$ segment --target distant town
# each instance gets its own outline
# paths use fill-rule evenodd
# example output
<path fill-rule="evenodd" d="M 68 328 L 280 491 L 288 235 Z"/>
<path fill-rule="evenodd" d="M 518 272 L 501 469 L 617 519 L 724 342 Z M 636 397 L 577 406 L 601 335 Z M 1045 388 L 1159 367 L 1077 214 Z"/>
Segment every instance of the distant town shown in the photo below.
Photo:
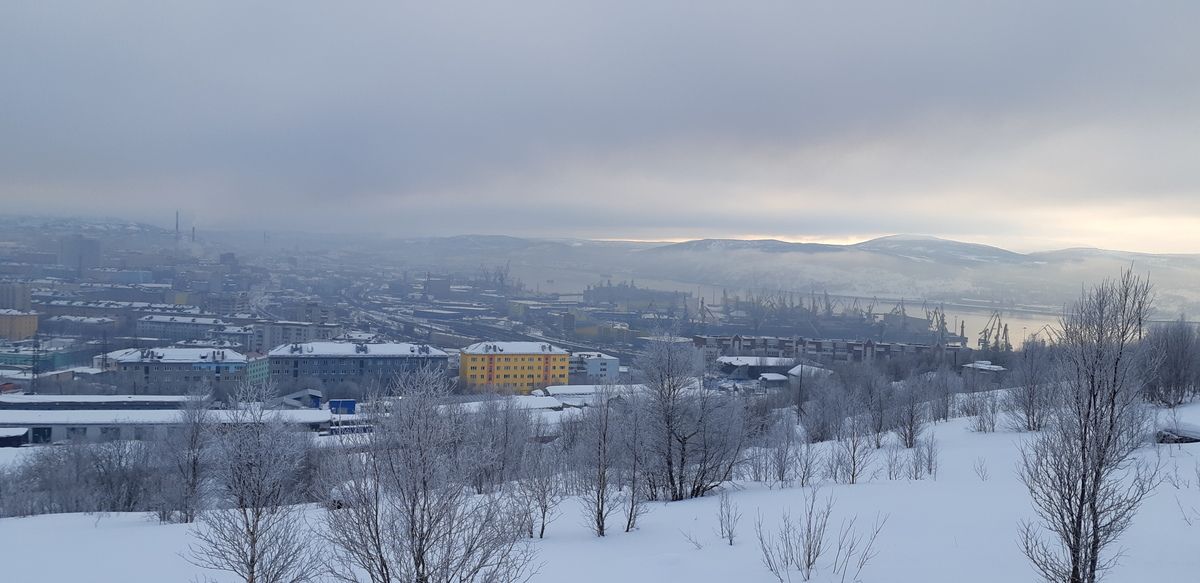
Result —
<path fill-rule="evenodd" d="M 768 295 L 731 291 L 714 300 L 679 291 L 653 289 L 631 281 L 600 280 L 574 293 L 551 293 L 529 288 L 510 273 L 509 265 L 481 265 L 475 270 L 448 271 L 355 260 L 332 253 L 308 254 L 281 246 L 271 248 L 270 234 L 243 252 L 198 238 L 194 229 L 165 229 L 118 222 L 9 218 L 6 240 L 0 242 L 0 396 L 0 409 L 136 410 L 175 409 L 184 395 L 209 394 L 219 406 L 245 384 L 268 385 L 280 408 L 330 410 L 368 398 L 403 373 L 424 369 L 441 371 L 464 399 L 477 394 L 553 394 L 557 387 L 616 385 L 633 383 L 638 354 L 651 342 L 683 342 L 699 348 L 708 363 L 705 382 L 723 390 L 760 393 L 788 389 L 804 375 L 839 362 L 904 361 L 906 369 L 948 366 L 978 370 L 1012 349 L 1007 328 L 997 317 L 974 343 L 936 307 L 896 305 L 878 313 L 874 305 L 837 301 L 825 293 Z M 0 427 L 28 430 L 8 439 L 14 443 L 51 443 L 69 438 L 132 437 L 145 413 L 101 415 L 93 425 L 77 423 L 77 415 L 32 419 L 9 412 L 12 419 L 0 414 Z M 330 416 L 317 416 L 311 427 L 328 431 Z"/>

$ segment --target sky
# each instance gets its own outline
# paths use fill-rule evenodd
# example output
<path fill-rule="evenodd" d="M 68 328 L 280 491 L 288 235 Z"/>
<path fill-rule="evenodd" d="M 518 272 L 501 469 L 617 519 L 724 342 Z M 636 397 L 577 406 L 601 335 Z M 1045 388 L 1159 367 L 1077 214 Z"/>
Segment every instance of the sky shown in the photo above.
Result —
<path fill-rule="evenodd" d="M 475 233 L 541 237 L 659 240 L 726 237 L 845 242 L 894 233 L 925 234 L 998 245 L 1019 251 L 1079 246 L 1154 252 L 1200 252 L 1200 34 L 1200 2 L 930 2 L 688 1 L 340 2 L 204 2 L 7 2 L 0 6 L 0 204 L 4 212 L 118 216 L 171 227 L 176 209 L 200 228 L 362 232 L 410 236 Z"/>

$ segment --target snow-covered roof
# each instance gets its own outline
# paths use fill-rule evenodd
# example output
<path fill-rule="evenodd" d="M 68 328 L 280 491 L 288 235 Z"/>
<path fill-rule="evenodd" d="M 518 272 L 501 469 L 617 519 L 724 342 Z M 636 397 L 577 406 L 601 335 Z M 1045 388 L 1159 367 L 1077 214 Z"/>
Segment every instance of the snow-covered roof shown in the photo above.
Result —
<path fill-rule="evenodd" d="M 1006 368 L 1002 366 L 993 364 L 989 361 L 976 361 L 969 364 L 963 365 L 963 368 L 971 369 L 986 372 L 1001 372 L 1006 370 Z"/>
<path fill-rule="evenodd" d="M 0 395 L 0 403 L 17 404 L 73 403 L 105 403 L 132 402 L 150 402 L 183 403 L 192 397 L 184 395 L 58 395 L 36 394 L 11 394 L 9 395 Z"/>
<path fill-rule="evenodd" d="M 638 340 L 648 342 L 657 342 L 677 344 L 688 343 L 694 343 L 693 339 L 685 337 L 664 335 L 657 335 L 653 336 L 644 336 L 638 337 Z"/>
<path fill-rule="evenodd" d="M 775 367 L 790 366 L 794 364 L 794 359 L 790 358 L 755 356 L 722 356 L 717 359 L 718 363 L 734 366 Z"/>
<path fill-rule="evenodd" d="M 214 329 L 213 333 L 230 334 L 253 334 L 255 328 L 251 325 L 238 326 L 236 325 L 225 325 Z"/>
<path fill-rule="evenodd" d="M 18 310 L 12 309 L 0 309 L 0 315 L 19 316 L 33 316 L 37 314 L 34 312 L 26 312 Z"/>
<path fill-rule="evenodd" d="M 68 322 L 88 324 L 103 324 L 116 322 L 113 319 L 104 317 L 93 317 L 69 315 L 60 315 L 49 318 L 49 321 L 56 322 Z"/>
<path fill-rule="evenodd" d="M 537 342 L 479 342 L 463 348 L 461 353 L 468 354 L 493 354 L 497 353 L 514 354 L 567 354 L 567 351 L 547 343 Z"/>
<path fill-rule="evenodd" d="M 0 428 L 0 438 L 10 438 L 23 436 L 28 433 L 29 429 L 22 427 L 15 427 L 11 428 Z"/>
<path fill-rule="evenodd" d="M 788 379 L 787 375 L 782 374 L 778 373 L 763 373 L 759 375 L 759 380 L 773 382 L 787 381 Z"/>
<path fill-rule="evenodd" d="M 558 399 L 548 396 L 524 395 L 512 395 L 498 400 L 498 404 L 502 406 L 509 402 L 514 408 L 527 410 L 548 409 L 561 409 L 563 405 Z M 489 401 L 475 401 L 461 404 L 465 411 L 475 411 L 483 407 Z"/>
<path fill-rule="evenodd" d="M 445 357 L 447 353 L 431 346 L 411 343 L 367 343 L 320 341 L 297 344 L 286 344 L 278 346 L 269 351 L 268 356 L 293 357 L 356 357 L 360 358 L 381 357 Z"/>
<path fill-rule="evenodd" d="M 792 376 L 799 376 L 802 374 L 806 376 L 828 376 L 833 374 L 832 370 L 821 367 L 805 364 L 800 364 L 788 370 L 788 374 Z"/>
<path fill-rule="evenodd" d="M 113 410 L 12 410 L 0 410 L 0 426 L 12 426 L 29 427 L 49 425 L 160 425 L 178 423 L 181 413 L 174 409 L 153 410 L 143 409 Z M 270 415 L 278 414 L 281 420 L 288 423 L 311 424 L 327 422 L 334 418 L 327 409 L 285 409 L 270 411 Z M 234 411 L 224 410 L 212 410 L 210 418 L 217 423 L 229 423 L 235 420 Z"/>
<path fill-rule="evenodd" d="M 117 361 L 121 363 L 136 363 L 145 362 L 168 363 L 192 363 L 215 362 L 231 364 L 244 363 L 248 360 L 242 353 L 227 349 L 199 348 L 183 348 L 171 347 L 140 350 L 117 357 Z"/>
<path fill-rule="evenodd" d="M 93 308 L 106 309 L 128 309 L 140 311 L 151 311 L 184 314 L 207 314 L 197 307 L 185 305 L 143 302 L 100 300 L 93 301 L 89 300 L 50 300 L 48 301 L 36 301 L 36 304 L 59 307 Z"/>
<path fill-rule="evenodd" d="M 94 367 L 84 366 L 78 366 L 64 369 L 75 374 L 84 375 L 88 375 L 101 374 L 105 372 L 103 369 Z"/>
<path fill-rule="evenodd" d="M 118 360 L 120 357 L 139 352 L 141 350 L 137 348 L 126 348 L 112 351 L 103 356 L 107 356 L 108 359 L 113 360 Z"/>
<path fill-rule="evenodd" d="M 223 326 L 227 323 L 217 318 L 194 317 L 183 315 L 147 315 L 140 318 L 139 321 L 166 323 L 179 323 L 203 325 L 216 326 Z"/>
<path fill-rule="evenodd" d="M 645 385 L 614 385 L 592 384 L 581 384 L 577 385 L 556 385 L 548 386 L 540 390 L 552 397 L 572 397 L 593 395 L 606 388 L 616 392 L 622 392 L 626 390 L 640 391 L 645 389 Z"/>
<path fill-rule="evenodd" d="M 615 360 L 617 358 L 601 352 L 575 352 L 570 355 L 574 358 L 589 359 L 611 359 Z"/>

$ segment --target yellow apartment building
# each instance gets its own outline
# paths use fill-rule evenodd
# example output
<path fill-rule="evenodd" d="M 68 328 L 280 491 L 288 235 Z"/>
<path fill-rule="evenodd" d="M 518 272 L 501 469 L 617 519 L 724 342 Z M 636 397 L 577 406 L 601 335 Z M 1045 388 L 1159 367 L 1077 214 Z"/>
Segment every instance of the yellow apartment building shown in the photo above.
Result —
<path fill-rule="evenodd" d="M 567 351 L 549 344 L 536 342 L 483 342 L 469 345 L 461 350 L 459 384 L 465 387 L 482 387 L 511 388 L 520 393 L 527 393 L 532 390 L 552 385 L 568 384 L 569 374 L 569 355 Z"/>
<path fill-rule="evenodd" d="M 38 317 L 37 313 L 26 312 L 10 309 L 0 309 L 0 338 L 15 341 L 28 339 L 36 335 L 38 328 Z"/>

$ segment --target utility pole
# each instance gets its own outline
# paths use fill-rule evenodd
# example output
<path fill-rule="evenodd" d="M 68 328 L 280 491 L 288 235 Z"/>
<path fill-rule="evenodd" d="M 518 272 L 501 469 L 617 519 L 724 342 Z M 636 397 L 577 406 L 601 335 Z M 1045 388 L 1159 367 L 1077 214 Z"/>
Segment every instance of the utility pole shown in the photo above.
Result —
<path fill-rule="evenodd" d="M 38 377 L 40 366 L 41 347 L 40 340 L 35 334 L 33 345 L 34 350 L 31 370 L 30 393 L 37 394 Z"/>
<path fill-rule="evenodd" d="M 796 396 L 796 421 L 797 425 L 801 424 L 802 420 L 804 397 L 804 392 L 803 388 L 804 380 L 804 365 L 802 361 L 799 364 L 799 381 Z"/>

